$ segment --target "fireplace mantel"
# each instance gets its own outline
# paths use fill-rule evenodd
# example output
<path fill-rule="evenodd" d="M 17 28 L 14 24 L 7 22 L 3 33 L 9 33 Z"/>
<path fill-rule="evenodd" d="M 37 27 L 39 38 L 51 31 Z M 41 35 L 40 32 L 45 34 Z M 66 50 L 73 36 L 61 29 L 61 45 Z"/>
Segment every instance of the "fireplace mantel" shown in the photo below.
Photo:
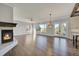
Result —
<path fill-rule="evenodd" d="M 17 44 L 17 42 L 15 38 L 13 38 L 13 34 L 13 27 L 16 27 L 17 23 L 5 22 L 0 22 L 0 56 L 4 55 L 9 51 L 14 48 Z M 3 32 L 1 31 L 6 31 L 3 33 L 7 34 L 12 35 L 12 36 L 8 37 L 10 38 L 11 37 L 10 41 L 11 39 L 11 41 L 6 42 L 8 43 L 3 44 L 2 41 L 2 34 Z"/>
<path fill-rule="evenodd" d="M 17 23 L 5 22 L 0 22 L 0 27 L 16 27 Z"/>

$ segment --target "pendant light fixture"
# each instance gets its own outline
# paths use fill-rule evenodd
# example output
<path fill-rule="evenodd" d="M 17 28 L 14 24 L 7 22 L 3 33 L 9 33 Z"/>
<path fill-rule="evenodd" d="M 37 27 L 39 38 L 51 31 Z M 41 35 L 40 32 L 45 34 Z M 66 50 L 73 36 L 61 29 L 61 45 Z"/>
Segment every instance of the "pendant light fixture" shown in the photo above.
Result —
<path fill-rule="evenodd" d="M 48 22 L 48 27 L 51 28 L 52 26 L 51 14 L 52 15 L 50 12 L 49 17 L 50 15 L 50 20 Z"/>

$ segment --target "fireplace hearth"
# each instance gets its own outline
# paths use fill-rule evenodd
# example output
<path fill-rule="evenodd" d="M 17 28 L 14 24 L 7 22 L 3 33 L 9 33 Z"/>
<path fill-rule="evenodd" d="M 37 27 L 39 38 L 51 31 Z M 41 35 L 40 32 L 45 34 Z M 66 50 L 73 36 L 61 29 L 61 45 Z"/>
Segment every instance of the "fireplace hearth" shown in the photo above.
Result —
<path fill-rule="evenodd" d="M 13 30 L 2 30 L 1 33 L 2 43 L 5 43 L 13 41 Z"/>

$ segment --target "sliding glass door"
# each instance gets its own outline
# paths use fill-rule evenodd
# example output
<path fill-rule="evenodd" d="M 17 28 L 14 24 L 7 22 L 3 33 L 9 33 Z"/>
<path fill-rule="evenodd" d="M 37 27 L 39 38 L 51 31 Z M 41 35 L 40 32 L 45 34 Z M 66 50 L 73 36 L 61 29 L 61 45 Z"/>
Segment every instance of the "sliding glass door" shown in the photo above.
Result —
<path fill-rule="evenodd" d="M 67 22 L 57 22 L 55 23 L 54 24 L 54 34 L 58 36 L 63 36 L 64 37 L 65 36 L 66 38 L 68 29 Z"/>
<path fill-rule="evenodd" d="M 61 23 L 60 26 L 60 34 L 63 36 L 67 36 L 67 23 Z"/>
<path fill-rule="evenodd" d="M 59 24 L 57 23 L 55 24 L 54 25 L 54 30 L 55 28 L 54 33 L 55 35 L 59 35 Z"/>

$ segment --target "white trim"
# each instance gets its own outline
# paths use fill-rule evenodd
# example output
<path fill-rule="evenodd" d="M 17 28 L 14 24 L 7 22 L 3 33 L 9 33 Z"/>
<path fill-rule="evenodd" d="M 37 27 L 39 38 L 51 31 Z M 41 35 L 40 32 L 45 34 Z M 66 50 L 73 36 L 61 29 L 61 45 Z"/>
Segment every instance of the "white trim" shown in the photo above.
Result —
<path fill-rule="evenodd" d="M 0 46 L 0 56 L 3 56 L 4 55 L 13 48 L 19 43 L 15 40 L 13 42 L 2 44 Z"/>
<path fill-rule="evenodd" d="M 37 34 L 49 36 L 52 36 L 63 37 L 71 39 L 72 38 L 64 36 L 58 35 L 51 34 L 45 33 L 37 32 Z"/>

